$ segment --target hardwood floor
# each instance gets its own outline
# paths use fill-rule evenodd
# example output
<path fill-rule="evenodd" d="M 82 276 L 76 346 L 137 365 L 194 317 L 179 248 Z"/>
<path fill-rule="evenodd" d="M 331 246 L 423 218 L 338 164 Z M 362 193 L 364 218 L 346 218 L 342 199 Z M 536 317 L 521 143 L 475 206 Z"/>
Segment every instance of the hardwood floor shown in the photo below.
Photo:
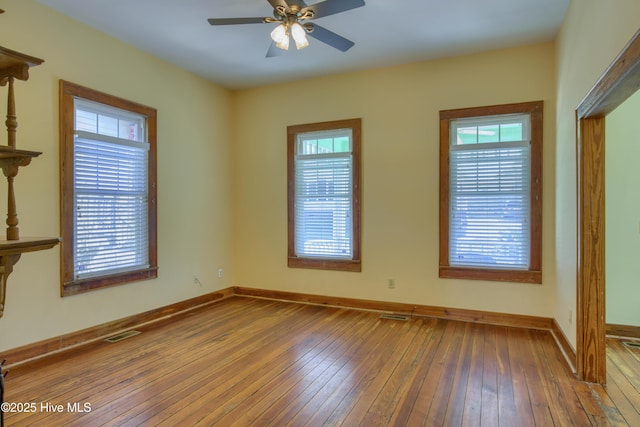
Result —
<path fill-rule="evenodd" d="M 5 413 L 5 425 L 90 426 L 154 425 L 279 426 L 323 425 L 332 426 L 481 426 L 539 426 L 640 425 L 640 363 L 638 351 L 613 341 L 609 355 L 609 384 L 605 387 L 578 382 L 568 368 L 549 331 L 521 329 L 429 318 L 402 320 L 381 319 L 378 313 L 239 297 L 233 297 L 168 321 L 138 329 L 141 334 L 116 343 L 99 342 L 91 346 L 12 368 L 6 379 L 5 399 L 16 409 L 34 410 Z"/>
<path fill-rule="evenodd" d="M 607 338 L 607 385 L 601 390 L 597 390 L 602 399 L 602 404 L 608 412 L 612 413 L 614 419 L 624 426 L 623 419 L 629 426 L 640 426 L 640 340 Z M 628 346 L 623 343 L 627 342 L 633 346 Z"/>

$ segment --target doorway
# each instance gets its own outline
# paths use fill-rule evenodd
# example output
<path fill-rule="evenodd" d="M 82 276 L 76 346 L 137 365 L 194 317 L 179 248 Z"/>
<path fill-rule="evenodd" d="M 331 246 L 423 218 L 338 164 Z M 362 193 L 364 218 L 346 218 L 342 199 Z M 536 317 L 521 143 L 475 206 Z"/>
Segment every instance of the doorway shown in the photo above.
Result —
<path fill-rule="evenodd" d="M 577 127 L 577 213 L 578 234 L 577 299 L 577 354 L 576 367 L 579 378 L 587 382 L 606 383 L 606 365 L 605 272 L 605 171 L 604 153 L 606 116 L 633 94 L 640 88 L 640 30 L 634 36 L 621 53 L 576 109 Z"/>
<path fill-rule="evenodd" d="M 606 290 L 605 294 L 606 306 L 606 326 L 607 336 L 634 337 L 640 339 L 640 261 L 640 169 L 637 164 L 640 157 L 640 134 L 637 129 L 640 118 L 640 91 L 638 91 L 606 117 L 605 162 L 606 221 L 605 225 L 606 257 Z"/>

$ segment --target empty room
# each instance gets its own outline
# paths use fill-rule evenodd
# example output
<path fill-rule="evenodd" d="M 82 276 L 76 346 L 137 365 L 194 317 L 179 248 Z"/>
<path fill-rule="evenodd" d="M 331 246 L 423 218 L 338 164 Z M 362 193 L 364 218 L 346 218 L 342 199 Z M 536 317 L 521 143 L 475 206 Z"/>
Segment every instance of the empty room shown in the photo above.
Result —
<path fill-rule="evenodd" d="M 640 260 L 640 221 L 637 166 L 640 71 L 640 3 L 635 0 L 411 0 L 398 3 L 390 0 L 117 0 L 0 0 L 0 110 L 7 132 L 0 132 L 0 157 L 4 178 L 0 192 L 7 233 L 0 238 L 0 339 L 2 426 L 45 425 L 388 426 L 640 425 L 640 282 L 634 273 Z"/>

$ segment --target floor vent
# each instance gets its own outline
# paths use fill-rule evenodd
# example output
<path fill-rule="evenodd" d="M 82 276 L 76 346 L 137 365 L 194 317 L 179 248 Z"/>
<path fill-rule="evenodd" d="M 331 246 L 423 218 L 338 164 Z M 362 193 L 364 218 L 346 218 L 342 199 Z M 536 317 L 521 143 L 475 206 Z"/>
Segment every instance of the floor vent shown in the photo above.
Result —
<path fill-rule="evenodd" d="M 112 343 L 115 343 L 123 340 L 137 335 L 141 333 L 140 332 L 135 330 L 129 330 L 131 331 L 126 331 L 117 335 L 105 339 L 105 341 Z"/>
<path fill-rule="evenodd" d="M 409 320 L 409 317 L 404 315 L 392 314 L 382 314 L 380 317 L 381 319 L 398 320 L 406 321 Z"/>
<path fill-rule="evenodd" d="M 640 342 L 623 342 L 624 345 L 631 348 L 640 348 Z"/>

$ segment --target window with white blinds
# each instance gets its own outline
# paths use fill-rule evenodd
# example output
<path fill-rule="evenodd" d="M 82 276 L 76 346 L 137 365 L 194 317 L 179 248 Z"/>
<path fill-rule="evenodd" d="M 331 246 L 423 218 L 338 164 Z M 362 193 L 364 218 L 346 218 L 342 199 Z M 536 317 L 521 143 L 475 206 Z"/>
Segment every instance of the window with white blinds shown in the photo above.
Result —
<path fill-rule="evenodd" d="M 60 254 L 61 282 L 61 295 L 65 296 L 131 282 L 156 278 L 158 274 L 157 239 L 157 111 L 153 108 L 69 82 L 60 80 L 60 209 L 62 242 Z"/>
<path fill-rule="evenodd" d="M 542 154 L 543 132 L 543 101 L 528 102 L 477 107 L 440 111 L 440 160 L 439 211 L 440 224 L 439 241 L 439 277 L 446 278 L 531 283 L 542 284 Z"/>
<path fill-rule="evenodd" d="M 298 134 L 295 155 L 295 255 L 299 257 L 314 257 L 351 259 L 353 255 L 352 200 L 352 170 L 351 129 L 335 130 Z"/>
<path fill-rule="evenodd" d="M 148 166 L 149 144 L 146 140 L 146 122 L 144 116 L 86 100 L 75 99 L 74 163 L 73 173 L 74 185 L 74 276 L 79 279 L 140 269 L 149 268 L 148 239 Z"/>
<path fill-rule="evenodd" d="M 449 265 L 456 267 L 466 267 L 528 270 L 530 262 L 531 211 L 530 206 L 530 178 L 531 174 L 530 119 L 528 114 L 452 120 L 450 124 L 449 181 Z"/>
<path fill-rule="evenodd" d="M 288 222 L 288 266 L 295 268 L 308 268 L 357 272 L 361 271 L 360 183 L 361 119 L 349 119 L 336 121 L 287 126 Z"/>

